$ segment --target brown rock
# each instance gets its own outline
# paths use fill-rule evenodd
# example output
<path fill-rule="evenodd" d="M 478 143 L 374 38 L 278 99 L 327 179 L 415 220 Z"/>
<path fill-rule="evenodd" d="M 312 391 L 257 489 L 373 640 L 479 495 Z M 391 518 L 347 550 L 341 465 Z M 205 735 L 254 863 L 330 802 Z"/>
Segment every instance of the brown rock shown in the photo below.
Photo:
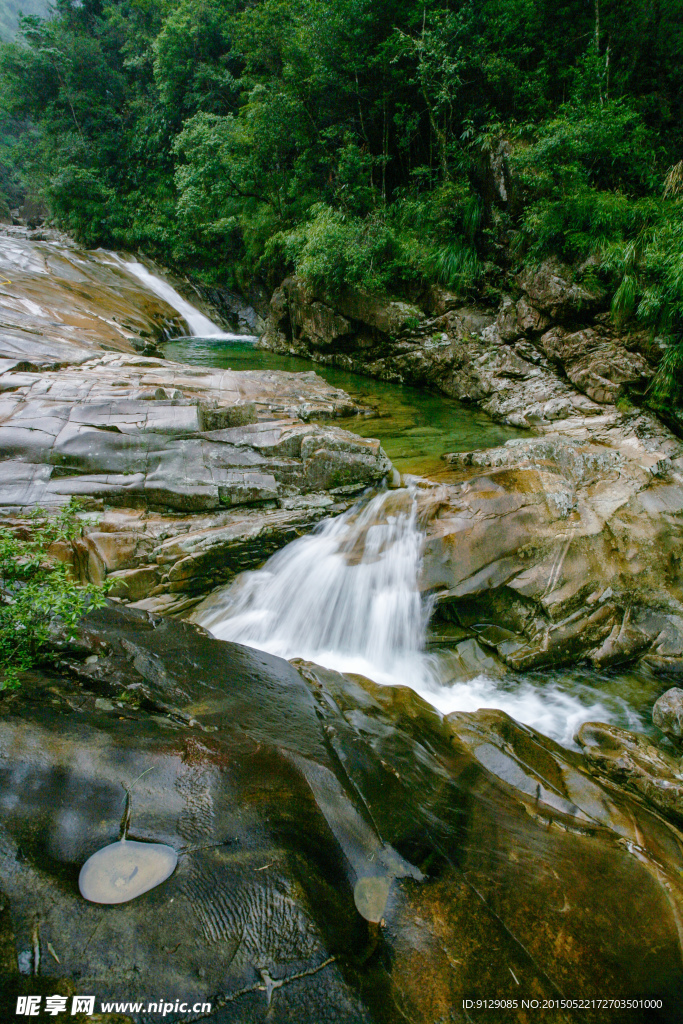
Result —
<path fill-rule="evenodd" d="M 618 784 L 638 793 L 652 805 L 680 825 L 683 821 L 683 783 L 682 766 L 679 759 L 659 749 L 650 738 L 614 726 L 591 722 L 582 724 L 575 739 L 582 748 L 591 770 L 605 775 Z"/>
<path fill-rule="evenodd" d="M 462 482 L 424 488 L 419 499 L 427 532 L 421 585 L 435 594 L 440 607 L 464 626 L 491 624 L 513 632 L 493 644 L 501 658 L 513 668 L 565 663 L 584 656 L 601 668 L 646 656 L 666 659 L 669 666 L 683 662 L 683 636 L 678 559 L 683 552 L 683 529 L 675 509 L 683 510 L 683 488 L 665 476 L 681 457 L 679 442 L 663 434 L 658 441 L 666 451 L 657 450 L 649 441 L 615 436 L 608 430 L 599 438 L 579 440 L 549 435 L 529 441 L 515 440 L 498 449 L 447 456 Z"/>
<path fill-rule="evenodd" d="M 655 702 L 652 715 L 653 723 L 665 733 L 676 740 L 683 738 L 683 690 L 674 686 L 667 691 Z"/>
<path fill-rule="evenodd" d="M 546 355 L 564 368 L 568 376 L 578 389 L 595 401 L 602 404 L 614 402 L 624 384 L 634 384 L 646 382 L 653 376 L 653 370 L 640 353 L 629 351 L 612 337 L 592 329 L 571 333 L 560 327 L 555 327 L 543 335 L 540 342 Z"/>
<path fill-rule="evenodd" d="M 260 1022 L 427 1024 L 451 1015 L 467 999 L 556 1000 L 559 993 L 580 991 L 587 1000 L 618 990 L 621 998 L 665 999 L 683 985 L 680 922 L 683 900 L 680 831 L 627 786 L 593 773 L 591 763 L 494 710 L 443 717 L 407 688 L 382 686 L 305 663 L 291 664 L 237 645 L 217 642 L 195 626 L 107 608 L 89 616 L 81 641 L 91 658 L 71 665 L 79 679 L 35 676 L 0 714 L 0 755 L 7 771 L 0 811 L 0 868 L 9 912 L 0 922 L 31 969 L 36 915 L 40 921 L 41 948 L 49 939 L 62 962 L 43 956 L 37 984 L 73 984 L 104 999 L 196 998 L 212 1002 L 215 1019 Z M 177 870 L 163 885 L 109 913 L 81 898 L 75 881 L 79 868 L 95 850 L 118 838 L 122 779 L 130 781 L 152 766 L 133 794 L 131 830 L 136 838 L 171 844 L 180 854 Z M 9 956 L 3 993 L 21 983 L 15 959 Z M 605 1012 L 589 1006 L 580 1012 L 586 1024 L 601 1024 Z M 572 1014 L 553 1007 L 551 1019 L 570 1023 Z M 506 1007 L 500 1019 L 525 1019 Z"/>

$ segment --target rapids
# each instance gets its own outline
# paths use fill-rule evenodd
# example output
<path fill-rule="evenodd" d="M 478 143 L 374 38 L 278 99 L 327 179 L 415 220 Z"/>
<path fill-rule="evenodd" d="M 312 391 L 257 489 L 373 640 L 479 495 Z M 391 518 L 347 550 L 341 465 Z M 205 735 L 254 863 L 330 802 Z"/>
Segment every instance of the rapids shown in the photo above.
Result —
<path fill-rule="evenodd" d="M 217 638 L 237 642 L 287 659 L 302 658 L 341 672 L 361 674 L 383 685 L 408 685 L 443 714 L 495 707 L 568 746 L 582 721 L 625 721 L 631 728 L 641 726 L 640 719 L 619 700 L 604 699 L 594 688 L 563 687 L 556 678 L 546 675 L 538 680 L 510 674 L 498 679 L 483 673 L 464 679 L 456 651 L 427 651 L 427 628 L 434 598 L 420 593 L 420 575 L 424 534 L 418 525 L 416 495 L 410 487 L 367 496 L 341 516 L 325 521 L 312 533 L 293 542 L 273 556 L 260 571 L 246 573 L 204 602 L 194 617 Z"/>

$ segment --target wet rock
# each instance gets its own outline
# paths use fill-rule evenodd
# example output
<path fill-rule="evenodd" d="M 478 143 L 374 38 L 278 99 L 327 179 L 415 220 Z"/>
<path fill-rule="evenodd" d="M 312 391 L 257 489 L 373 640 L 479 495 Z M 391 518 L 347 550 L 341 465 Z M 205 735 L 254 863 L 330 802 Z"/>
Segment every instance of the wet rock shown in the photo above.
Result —
<path fill-rule="evenodd" d="M 57 235 L 49 241 L 32 240 L 26 230 L 10 231 L 0 233 L 0 300 L 2 307 L 0 326 L 0 358 L 18 358 L 38 366 L 52 366 L 82 361 L 84 351 L 112 349 L 128 353 L 172 335 L 185 334 L 186 327 L 176 310 L 144 288 L 119 266 L 77 247 L 65 236 Z"/>
<path fill-rule="evenodd" d="M 496 711 L 440 716 L 411 691 L 276 658 L 217 640 L 188 624 L 105 608 L 87 618 L 84 650 L 97 646 L 97 662 L 73 662 L 81 682 L 36 673 L 5 705 L 0 721 L 0 851 L 3 885 L 15 928 L 2 989 L 12 991 L 21 984 L 17 956 L 50 943 L 60 957 L 41 956 L 41 986 L 73 983 L 106 999 L 188 998 L 213 1002 L 215 1019 L 227 1022 L 363 1022 L 432 1024 L 470 998 L 556 998 L 558 992 L 581 991 L 586 999 L 617 989 L 622 997 L 662 998 L 661 1020 L 675 1022 L 683 981 L 678 921 L 683 901 L 679 832 L 616 782 L 592 777 L 583 759 Z M 130 839 L 167 844 L 178 853 L 178 868 L 163 884 L 116 908 L 89 903 L 78 893 L 78 871 L 94 851 L 116 840 L 122 808 L 122 786 L 152 767 L 134 788 Z M 117 706 L 113 713 L 94 705 L 104 691 Z M 587 1009 L 582 1018 L 594 1024 L 602 1015 Z"/>
<path fill-rule="evenodd" d="M 680 826 L 683 822 L 683 778 L 681 760 L 660 749 L 649 737 L 602 723 L 583 723 L 575 739 L 582 748 L 590 769 L 599 775 L 606 776 L 620 785 L 639 794 L 660 811 Z"/>
<path fill-rule="evenodd" d="M 604 428 L 581 440 L 551 434 L 532 440 L 515 439 L 500 448 L 446 456 L 462 482 L 422 487 L 419 502 L 427 531 L 422 586 L 436 595 L 443 613 L 466 627 L 493 625 L 509 632 L 492 643 L 499 656 L 513 669 L 569 663 L 576 658 L 589 658 L 597 668 L 615 665 L 646 656 L 669 669 L 683 662 L 683 640 L 679 561 L 683 551 L 683 492 L 677 476 L 683 453 L 682 444 L 663 428 L 656 432 L 636 418 L 631 421 L 631 434 Z"/>
<path fill-rule="evenodd" d="M 325 516 L 341 510 L 352 496 L 382 479 L 392 468 L 378 441 L 360 438 L 333 425 L 303 422 L 312 418 L 329 419 L 359 410 L 346 393 L 330 386 L 314 373 L 243 372 L 196 368 L 145 357 L 107 354 L 58 371 L 7 369 L 0 377 L 6 389 L 0 431 L 0 502 L 6 515 L 20 516 L 32 508 L 65 505 L 74 497 L 86 498 L 93 510 L 104 512 L 99 526 L 86 527 L 86 535 L 58 557 L 72 564 L 80 578 L 100 582 L 110 573 L 116 574 L 113 595 L 132 602 L 149 601 L 166 611 L 186 609 L 185 597 L 169 602 L 171 593 L 199 593 L 258 563 Z M 182 540 L 171 555 L 172 539 L 182 536 Z M 114 513 L 111 506 L 131 512 Z"/>
<path fill-rule="evenodd" d="M 666 691 L 655 703 L 652 714 L 653 723 L 667 735 L 679 741 L 683 738 L 683 690 L 675 687 Z"/>

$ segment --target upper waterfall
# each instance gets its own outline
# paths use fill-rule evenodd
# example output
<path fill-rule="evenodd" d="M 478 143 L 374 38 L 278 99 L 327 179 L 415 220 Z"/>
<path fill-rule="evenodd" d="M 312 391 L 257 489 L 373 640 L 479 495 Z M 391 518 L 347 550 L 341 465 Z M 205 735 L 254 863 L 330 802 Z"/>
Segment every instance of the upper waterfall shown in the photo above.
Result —
<path fill-rule="evenodd" d="M 208 318 L 188 302 L 168 283 L 147 269 L 143 264 L 133 260 L 121 261 L 121 265 L 129 272 L 136 276 L 144 285 L 164 300 L 181 314 L 188 326 L 190 334 L 197 337 L 210 338 L 238 341 L 256 340 L 255 336 L 238 334 L 227 332 Z"/>

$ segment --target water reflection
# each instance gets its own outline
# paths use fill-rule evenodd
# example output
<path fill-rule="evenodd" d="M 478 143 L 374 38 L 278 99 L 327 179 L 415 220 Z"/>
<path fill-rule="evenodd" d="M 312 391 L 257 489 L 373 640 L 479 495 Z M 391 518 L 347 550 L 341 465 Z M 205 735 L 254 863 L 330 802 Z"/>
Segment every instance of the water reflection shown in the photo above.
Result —
<path fill-rule="evenodd" d="M 414 387 L 366 378 L 336 367 L 315 363 L 298 357 L 281 355 L 243 343 L 226 344 L 215 339 L 192 338 L 169 342 L 165 347 L 166 358 L 189 363 L 241 370 L 282 370 L 292 372 L 316 372 L 334 387 L 344 389 L 360 404 L 376 411 L 377 415 L 370 418 L 356 416 L 335 421 L 341 426 L 361 436 L 379 438 L 385 451 L 399 471 L 433 477 L 448 471 L 440 456 L 448 452 L 472 450 L 500 445 L 512 438 L 526 436 L 528 432 L 495 423 L 483 412 L 440 394 L 426 392 Z"/>

